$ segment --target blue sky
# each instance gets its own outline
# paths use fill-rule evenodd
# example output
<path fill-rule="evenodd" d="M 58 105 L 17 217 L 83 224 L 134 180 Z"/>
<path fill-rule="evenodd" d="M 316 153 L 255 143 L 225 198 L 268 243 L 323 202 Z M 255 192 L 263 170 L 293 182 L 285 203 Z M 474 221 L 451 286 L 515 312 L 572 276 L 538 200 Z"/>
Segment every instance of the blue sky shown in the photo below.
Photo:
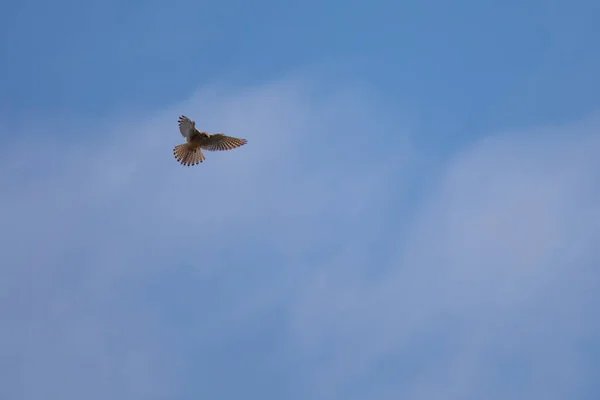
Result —
<path fill-rule="evenodd" d="M 600 290 L 600 185 L 600 100 L 599 3 L 590 1 L 336 2 L 54 2 L 7 3 L 0 15 L 0 227 L 0 399 L 195 399 L 199 398 L 322 399 L 598 399 L 600 388 L 595 373 L 600 367 L 600 321 L 595 317 Z M 172 159 L 172 147 L 183 141 L 176 128 L 180 113 L 196 120 L 201 129 L 247 138 L 249 144 L 232 152 L 208 153 L 204 164 L 186 169 Z"/>

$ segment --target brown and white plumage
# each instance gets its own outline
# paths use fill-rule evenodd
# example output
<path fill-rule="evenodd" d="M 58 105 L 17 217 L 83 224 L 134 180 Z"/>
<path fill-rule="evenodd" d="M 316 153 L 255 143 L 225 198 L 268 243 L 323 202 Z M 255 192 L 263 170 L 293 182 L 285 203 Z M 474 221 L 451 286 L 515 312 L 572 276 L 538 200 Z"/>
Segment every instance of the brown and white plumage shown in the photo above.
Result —
<path fill-rule="evenodd" d="M 237 138 L 224 135 L 223 133 L 209 134 L 207 132 L 199 131 L 195 128 L 195 121 L 191 120 L 183 115 L 180 115 L 178 122 L 179 130 L 182 136 L 186 138 L 186 143 L 175 146 L 173 150 L 174 158 L 183 165 L 189 166 L 198 164 L 204 161 L 205 157 L 201 150 L 202 149 L 210 151 L 220 151 L 234 149 L 247 143 L 246 139 Z"/>

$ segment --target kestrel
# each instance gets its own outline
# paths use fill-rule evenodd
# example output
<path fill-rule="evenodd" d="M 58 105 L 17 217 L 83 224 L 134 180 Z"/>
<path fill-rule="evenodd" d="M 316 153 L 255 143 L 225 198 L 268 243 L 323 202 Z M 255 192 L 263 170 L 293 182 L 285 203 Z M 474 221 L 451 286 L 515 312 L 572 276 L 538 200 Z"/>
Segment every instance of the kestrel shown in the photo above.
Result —
<path fill-rule="evenodd" d="M 218 151 L 234 149 L 247 143 L 246 139 L 237 138 L 224 135 L 223 133 L 209 134 L 207 132 L 199 131 L 195 128 L 195 121 L 191 120 L 183 115 L 181 115 L 178 120 L 179 129 L 182 136 L 186 138 L 186 143 L 175 146 L 173 152 L 175 159 L 180 163 L 187 166 L 196 165 L 204 161 L 205 157 L 201 150 L 202 149 L 210 151 Z"/>

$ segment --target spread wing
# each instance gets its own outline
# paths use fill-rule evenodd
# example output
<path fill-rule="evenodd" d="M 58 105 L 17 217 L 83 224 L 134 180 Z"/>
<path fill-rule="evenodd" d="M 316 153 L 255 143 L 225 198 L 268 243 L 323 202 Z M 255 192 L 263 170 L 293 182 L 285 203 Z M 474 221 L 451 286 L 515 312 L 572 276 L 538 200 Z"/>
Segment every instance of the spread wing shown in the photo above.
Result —
<path fill-rule="evenodd" d="M 220 151 L 233 149 L 243 145 L 247 143 L 247 140 L 245 139 L 238 138 L 227 136 L 221 133 L 216 134 L 208 135 L 208 137 L 202 141 L 201 148 L 210 151 Z"/>
<path fill-rule="evenodd" d="M 193 135 L 191 134 L 195 132 L 195 121 L 191 120 L 183 115 L 182 114 L 179 118 L 178 122 L 179 130 L 183 137 L 190 137 Z"/>

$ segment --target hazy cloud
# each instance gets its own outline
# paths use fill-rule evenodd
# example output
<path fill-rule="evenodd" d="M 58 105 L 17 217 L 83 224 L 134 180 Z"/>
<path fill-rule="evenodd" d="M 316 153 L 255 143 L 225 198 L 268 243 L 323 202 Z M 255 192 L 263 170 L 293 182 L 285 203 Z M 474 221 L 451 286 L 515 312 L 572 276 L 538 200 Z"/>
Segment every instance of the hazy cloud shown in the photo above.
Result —
<path fill-rule="evenodd" d="M 255 397 L 268 398 L 532 398 L 586 397 L 597 385 L 588 374 L 595 361 L 586 356 L 586 343 L 597 348 L 598 324 L 592 316 L 592 304 L 597 303 L 599 254 L 594 243 L 600 232 L 597 119 L 570 126 L 491 135 L 436 166 L 417 202 L 411 199 L 412 182 L 419 173 L 415 167 L 430 155 L 414 146 L 407 118 L 383 106 L 371 92 L 359 86 L 320 88 L 312 79 L 296 78 L 242 91 L 219 87 L 202 88 L 189 100 L 151 116 L 121 116 L 114 124 L 77 121 L 66 133 L 52 130 L 67 123 L 49 121 L 44 135 L 35 136 L 26 128 L 3 146 L 0 179 L 4 189 L 0 202 L 2 253 L 0 257 L 0 354 L 0 396 L 12 399 L 141 398 Z M 191 169 L 175 163 L 170 149 L 183 140 L 175 128 L 178 114 L 194 118 L 202 128 L 248 138 L 248 145 L 230 152 L 208 153 L 206 163 Z M 43 126 L 45 121 L 33 119 L 29 126 Z"/>

